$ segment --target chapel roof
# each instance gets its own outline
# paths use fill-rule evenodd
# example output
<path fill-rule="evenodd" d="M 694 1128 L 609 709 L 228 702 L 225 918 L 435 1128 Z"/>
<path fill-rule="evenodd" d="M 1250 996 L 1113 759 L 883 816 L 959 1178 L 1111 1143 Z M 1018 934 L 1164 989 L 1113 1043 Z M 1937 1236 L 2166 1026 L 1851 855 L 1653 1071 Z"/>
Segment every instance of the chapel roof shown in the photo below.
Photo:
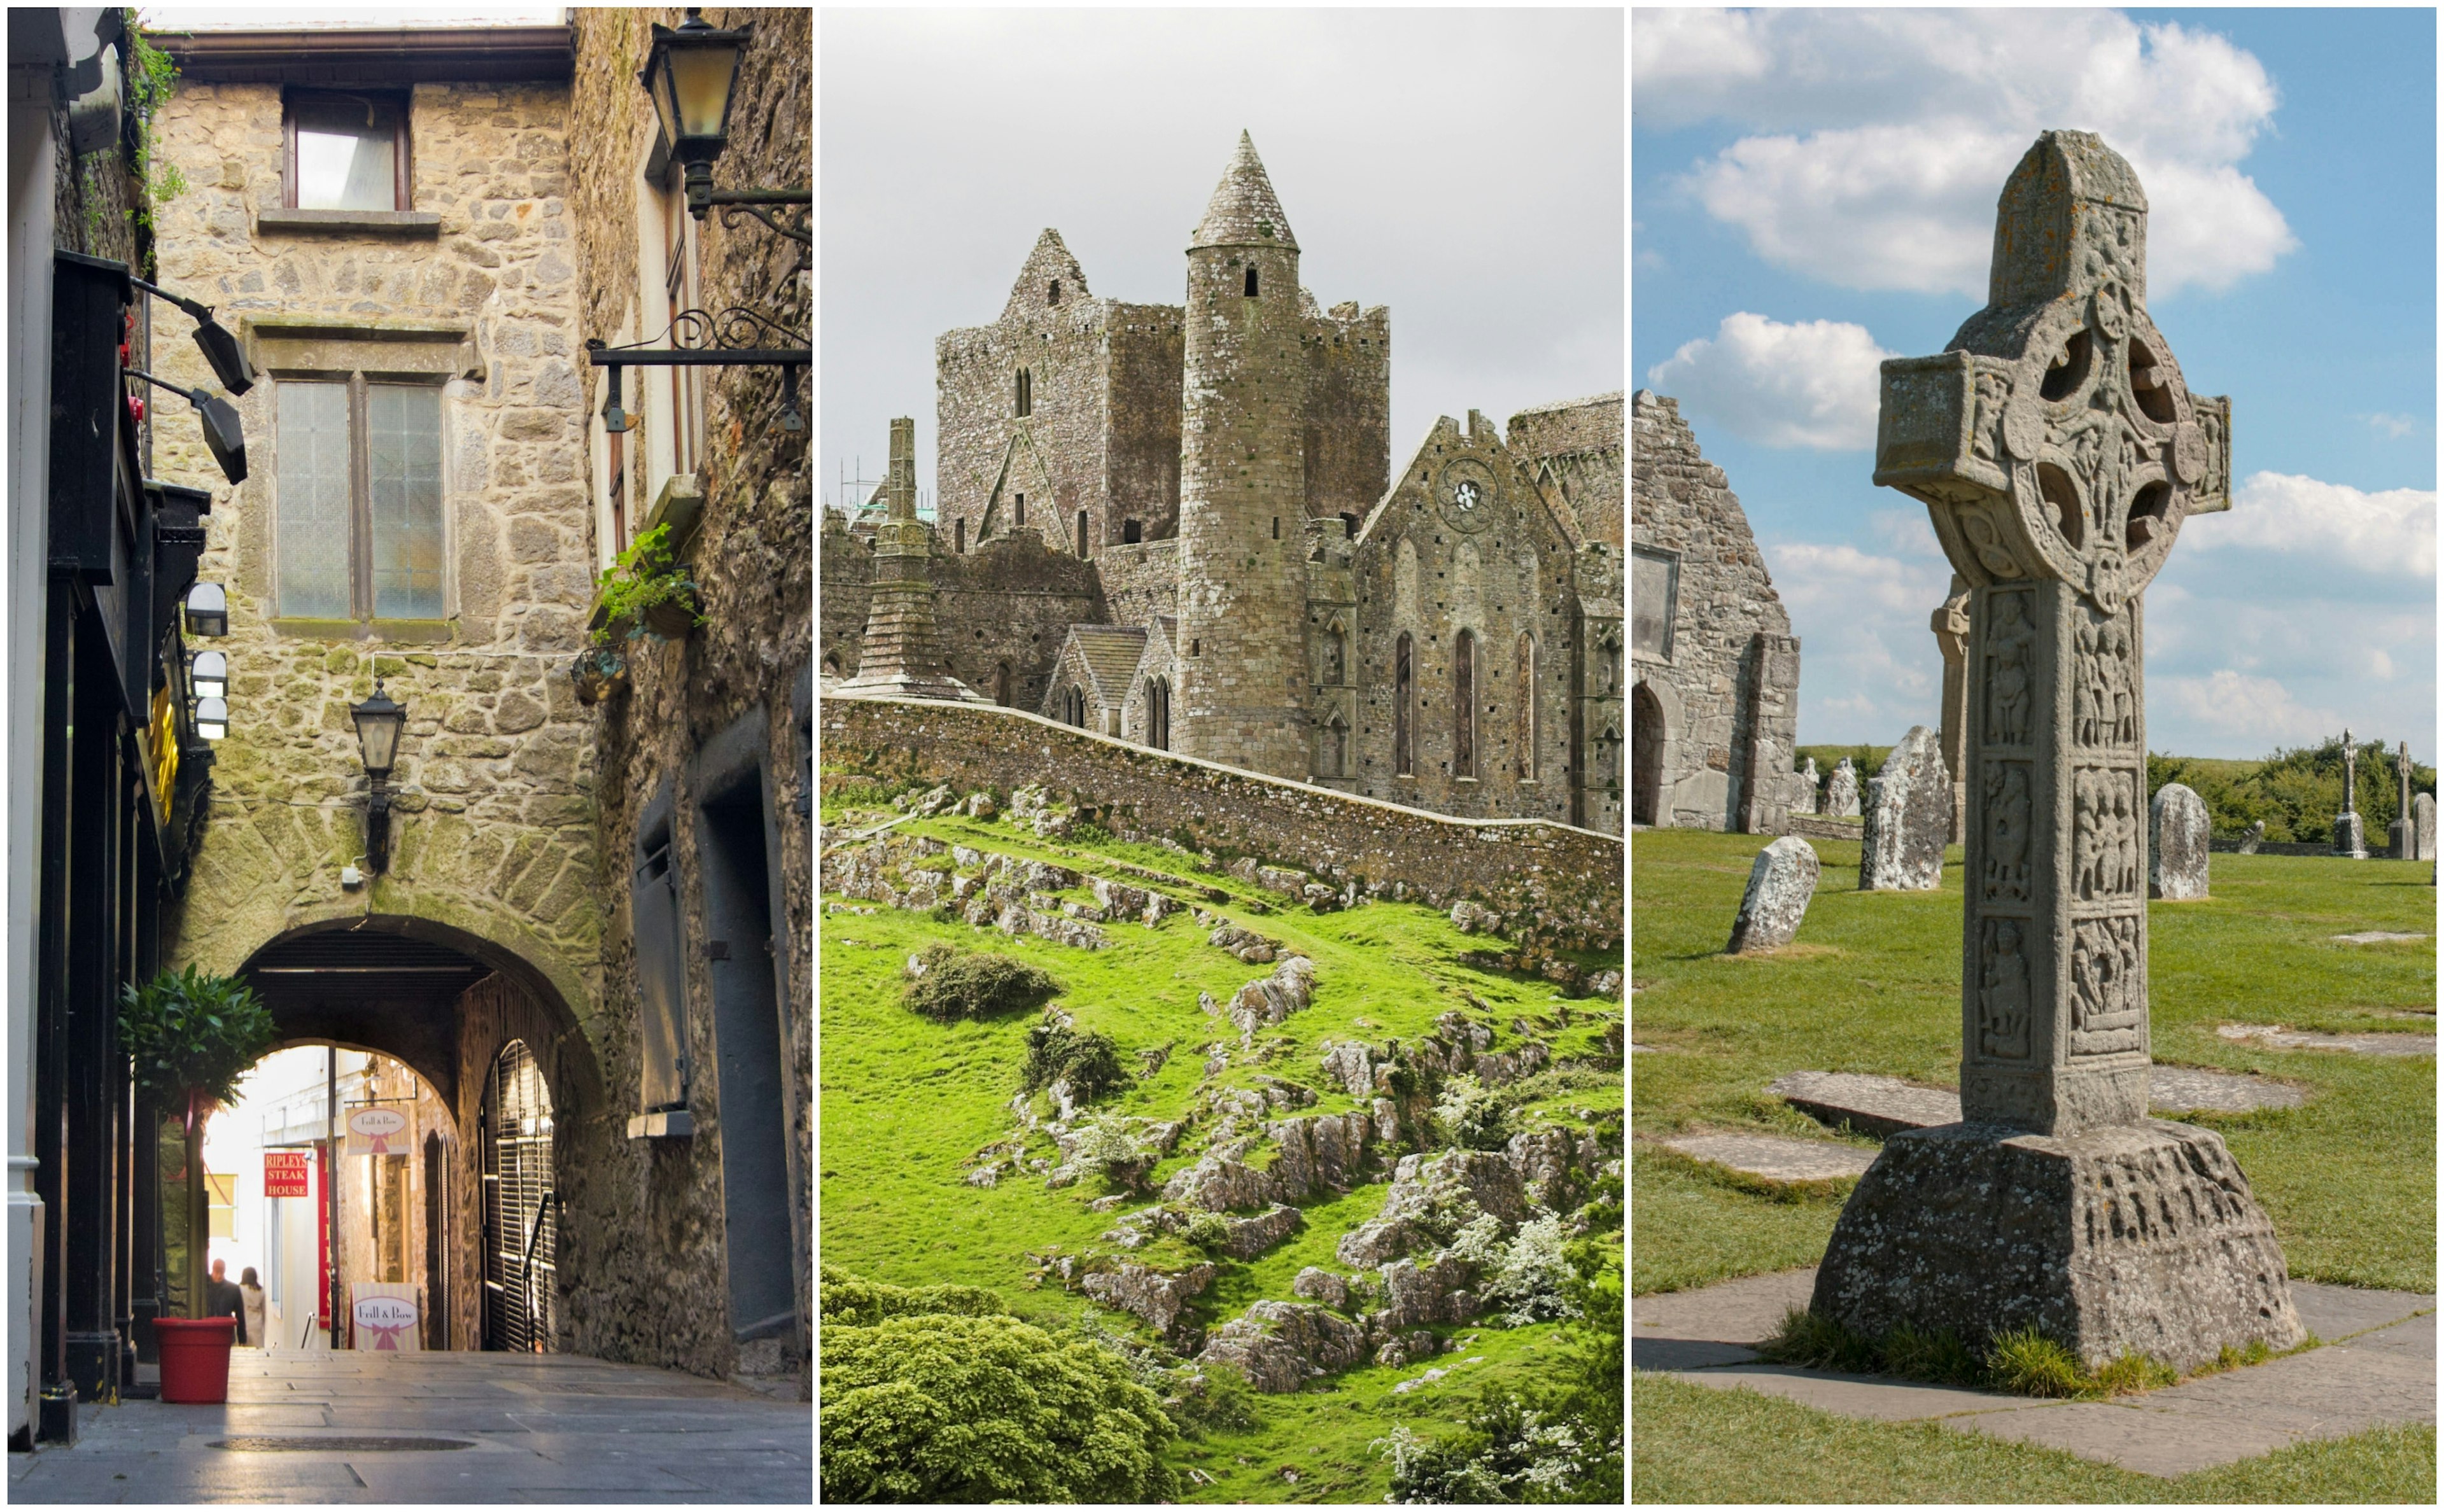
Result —
<path fill-rule="evenodd" d="M 1244 130 L 1232 160 L 1214 192 L 1192 238 L 1192 248 L 1254 245 L 1285 246 L 1295 252 L 1299 248 L 1249 133 Z"/>

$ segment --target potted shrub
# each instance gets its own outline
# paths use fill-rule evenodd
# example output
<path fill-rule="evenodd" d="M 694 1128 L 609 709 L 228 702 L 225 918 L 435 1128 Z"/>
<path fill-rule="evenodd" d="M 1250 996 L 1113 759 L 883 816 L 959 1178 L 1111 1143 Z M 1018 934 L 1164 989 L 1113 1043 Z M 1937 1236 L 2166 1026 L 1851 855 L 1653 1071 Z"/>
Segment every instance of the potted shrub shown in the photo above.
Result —
<path fill-rule="evenodd" d="M 679 639 L 704 621 L 700 591 L 686 568 L 676 561 L 666 523 L 643 533 L 617 558 L 617 565 L 600 576 L 598 599 L 603 623 L 592 636 L 596 647 L 604 647 L 647 632 L 661 639 Z"/>
<path fill-rule="evenodd" d="M 123 988 L 118 1020 L 121 1050 L 131 1058 L 133 1080 L 139 1100 L 177 1118 L 184 1143 L 190 1204 L 198 1206 L 203 1188 L 202 1136 L 211 1110 L 232 1099 L 238 1080 L 277 1041 L 277 1029 L 268 1012 L 249 986 L 233 978 L 200 973 L 192 964 L 181 972 L 164 971 L 150 983 Z M 220 1402 L 226 1399 L 229 1351 L 233 1341 L 234 1321 L 202 1318 L 204 1245 L 191 1237 L 187 1260 L 191 1318 L 156 1318 L 162 1366 L 162 1400 L 177 1402 Z M 190 1236 L 201 1236 L 207 1226 L 191 1205 Z"/>

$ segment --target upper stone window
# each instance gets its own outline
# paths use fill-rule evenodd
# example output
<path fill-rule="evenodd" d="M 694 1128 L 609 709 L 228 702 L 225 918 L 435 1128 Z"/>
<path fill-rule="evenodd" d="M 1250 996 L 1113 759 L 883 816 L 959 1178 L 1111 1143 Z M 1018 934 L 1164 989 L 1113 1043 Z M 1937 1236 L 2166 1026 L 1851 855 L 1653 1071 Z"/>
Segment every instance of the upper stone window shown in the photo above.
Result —
<path fill-rule="evenodd" d="M 1061 285 L 1057 279 L 1049 282 L 1047 296 L 1047 305 L 1058 305 L 1061 298 Z"/>
<path fill-rule="evenodd" d="M 1020 368 L 1015 377 L 1015 415 L 1022 417 L 1031 415 L 1031 374 L 1028 369 Z"/>
<path fill-rule="evenodd" d="M 1259 277 L 1257 267 L 1250 266 L 1246 269 L 1245 280 L 1245 297 L 1255 298 L 1259 297 Z"/>
<path fill-rule="evenodd" d="M 287 97 L 284 205 L 294 209 L 394 212 L 412 209 L 407 101 L 396 95 L 300 91 Z"/>

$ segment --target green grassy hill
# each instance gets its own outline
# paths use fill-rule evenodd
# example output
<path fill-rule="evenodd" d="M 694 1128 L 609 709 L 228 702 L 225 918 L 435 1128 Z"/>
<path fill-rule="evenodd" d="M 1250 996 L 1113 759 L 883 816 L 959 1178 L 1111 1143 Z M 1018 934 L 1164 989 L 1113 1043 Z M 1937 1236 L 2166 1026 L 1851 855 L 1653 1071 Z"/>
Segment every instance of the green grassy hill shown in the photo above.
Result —
<path fill-rule="evenodd" d="M 1128 1248 L 1111 1238 L 1120 1220 L 1156 1206 L 1165 1183 L 1210 1152 L 1234 1098 L 1271 1098 L 1270 1120 L 1371 1111 L 1320 1065 L 1326 1042 L 1420 1046 L 1461 1018 L 1490 1032 L 1497 1055 L 1541 1044 L 1550 1063 L 1502 1087 L 1514 1127 L 1590 1136 L 1619 1171 L 1623 1024 L 1617 999 L 1563 997 L 1549 983 L 1490 968 L 1479 956 L 1501 946 L 1421 907 L 1381 902 L 1320 913 L 1172 850 L 1114 840 L 1085 826 L 1046 838 L 1011 821 L 945 813 L 894 823 L 899 879 L 974 889 L 981 856 L 1048 864 L 1077 875 L 1073 885 L 1035 888 L 1035 910 L 1100 931 L 1103 950 L 972 927 L 953 911 L 897 907 L 838 881 L 851 837 L 896 818 L 868 784 L 845 784 L 826 799 L 821 1014 L 822 1264 L 900 1286 L 956 1282 L 995 1289 L 1016 1315 L 1053 1328 L 1086 1318 L 1128 1340 L 1156 1342 L 1148 1323 L 1093 1302 L 1063 1278 L 1121 1262 L 1175 1273 L 1209 1260 L 1217 1269 L 1172 1341 L 1182 1352 L 1258 1300 L 1297 1301 L 1290 1283 L 1306 1265 L 1349 1272 L 1334 1254 L 1340 1239 L 1383 1208 L 1392 1160 L 1404 1151 L 1436 1153 L 1428 1122 L 1404 1105 L 1400 1140 L 1377 1142 L 1362 1179 L 1344 1193 L 1321 1189 L 1300 1201 L 1297 1231 L 1245 1260 L 1214 1253 L 1149 1223 L 1152 1241 Z M 1552 1322 L 1508 1329 L 1483 1318 L 1435 1330 L 1457 1349 L 1405 1366 L 1370 1365 L 1326 1375 L 1298 1392 L 1257 1396 L 1258 1427 L 1179 1445 L 1183 1497 L 1210 1501 L 1381 1502 L 1390 1487 L 1390 1464 L 1369 1446 L 1401 1424 L 1431 1438 L 1449 1433 L 1484 1392 L 1547 1380 L 1566 1330 Z M 935 945 L 1002 953 L 1050 972 L 1076 1030 L 1110 1035 L 1133 1077 L 1094 1109 L 1141 1131 L 1183 1123 L 1176 1144 L 1133 1187 L 1097 1176 L 1048 1186 L 1064 1156 L 1050 1130 L 1060 1112 L 1048 1093 L 1020 1091 L 1032 1011 L 942 1024 L 903 1006 L 911 958 Z M 1305 956 L 1315 967 L 1312 1003 L 1243 1042 L 1239 1029 L 1205 1009 L 1276 970 L 1211 944 L 1200 909 Z M 1097 918 L 1096 877 L 1183 904 L 1157 924 Z M 1268 1147 L 1247 1158 L 1259 1171 L 1279 1154 Z"/>

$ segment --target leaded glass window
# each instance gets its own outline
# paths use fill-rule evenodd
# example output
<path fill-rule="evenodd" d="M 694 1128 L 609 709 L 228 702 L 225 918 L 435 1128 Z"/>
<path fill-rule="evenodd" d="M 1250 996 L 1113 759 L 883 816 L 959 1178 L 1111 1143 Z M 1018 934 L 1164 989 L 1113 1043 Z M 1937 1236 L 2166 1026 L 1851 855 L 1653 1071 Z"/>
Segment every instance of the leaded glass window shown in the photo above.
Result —
<path fill-rule="evenodd" d="M 344 382 L 282 382 L 279 391 L 277 558 L 280 615 L 292 618 L 342 618 L 352 616 L 350 560 L 352 505 L 349 385 Z"/>
<path fill-rule="evenodd" d="M 275 552 L 278 617 L 315 619 L 437 619 L 445 617 L 446 526 L 443 509 L 440 390 L 429 385 L 369 382 L 357 376 L 324 380 L 283 379 L 277 396 Z"/>
<path fill-rule="evenodd" d="M 374 617 L 383 618 L 436 618 L 442 616 L 443 535 L 440 500 L 439 392 L 430 387 L 374 383 L 368 387 L 368 439 Z"/>

